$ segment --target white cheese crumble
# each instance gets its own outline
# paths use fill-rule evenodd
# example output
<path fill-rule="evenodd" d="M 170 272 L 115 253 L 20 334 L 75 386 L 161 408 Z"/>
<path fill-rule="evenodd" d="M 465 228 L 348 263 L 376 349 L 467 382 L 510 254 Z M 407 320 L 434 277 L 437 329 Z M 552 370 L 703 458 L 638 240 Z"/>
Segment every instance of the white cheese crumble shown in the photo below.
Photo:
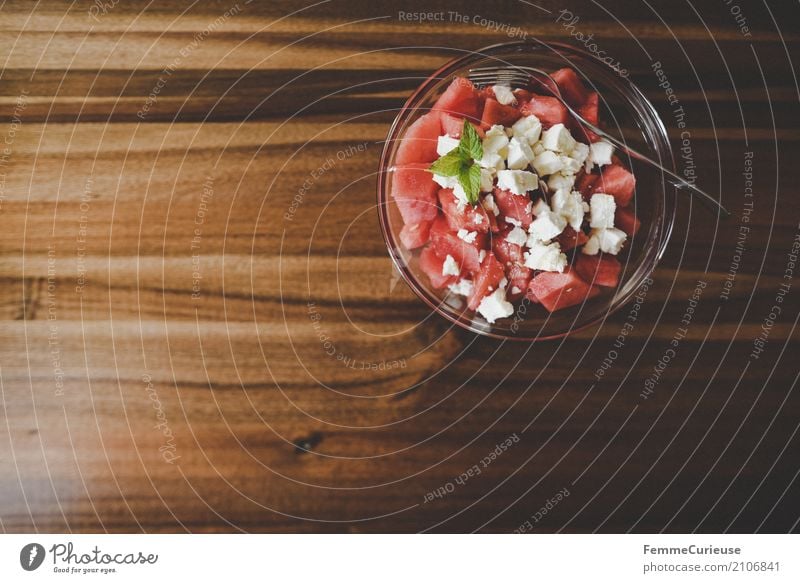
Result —
<path fill-rule="evenodd" d="M 506 241 L 510 243 L 522 246 L 526 244 L 528 238 L 528 234 L 520 227 L 516 225 L 506 236 Z"/>
<path fill-rule="evenodd" d="M 589 146 L 590 150 L 589 158 L 594 165 L 602 166 L 607 165 L 612 163 L 612 157 L 614 150 L 614 146 L 610 143 L 602 140 L 593 143 Z"/>
<path fill-rule="evenodd" d="M 549 175 L 560 171 L 563 167 L 563 163 L 560 156 L 554 152 L 546 150 L 534 157 L 532 164 L 534 168 L 539 175 Z"/>
<path fill-rule="evenodd" d="M 584 216 L 583 200 L 581 194 L 577 192 L 571 192 L 568 190 L 557 190 L 551 198 L 551 201 L 554 211 L 561 215 L 575 231 L 579 230 L 583 222 Z"/>
<path fill-rule="evenodd" d="M 516 137 L 514 137 L 509 141 L 508 150 L 507 165 L 509 169 L 515 169 L 519 170 L 527 168 L 534 158 L 533 151 L 527 142 Z"/>
<path fill-rule="evenodd" d="M 493 90 L 496 100 L 500 103 L 504 105 L 510 105 L 516 103 L 516 99 L 509 85 L 494 85 Z"/>
<path fill-rule="evenodd" d="M 517 195 L 524 195 L 528 191 L 538 189 L 538 179 L 537 175 L 531 172 L 523 170 L 500 170 L 497 174 L 498 180 L 497 185 L 502 189 L 508 190 Z"/>
<path fill-rule="evenodd" d="M 621 230 L 614 228 L 602 228 L 600 229 L 593 229 L 589 239 L 582 249 L 583 253 L 589 255 L 595 255 L 600 251 L 614 255 L 617 255 L 622 248 L 628 236 Z"/>
<path fill-rule="evenodd" d="M 477 232 L 472 232 L 465 229 L 459 229 L 457 233 L 458 237 L 468 243 L 473 243 L 477 236 Z"/>
<path fill-rule="evenodd" d="M 569 130 L 565 127 L 563 123 L 559 123 L 552 126 L 547 130 L 543 132 L 541 140 L 544 148 L 553 151 L 563 153 L 569 153 L 574 149 L 576 142 Z"/>
<path fill-rule="evenodd" d="M 491 192 L 493 189 L 493 177 L 491 171 L 485 168 L 481 168 L 480 171 L 481 172 L 480 179 L 480 192 Z"/>
<path fill-rule="evenodd" d="M 451 137 L 448 135 L 443 135 L 438 137 L 437 144 L 437 153 L 440 157 L 445 155 L 453 150 L 459 146 L 459 140 Z"/>
<path fill-rule="evenodd" d="M 566 175 L 560 172 L 549 175 L 547 182 L 548 188 L 553 192 L 560 190 L 564 190 L 571 191 L 574 185 L 576 178 L 574 174 Z"/>
<path fill-rule="evenodd" d="M 474 287 L 472 281 L 467 279 L 462 279 L 457 282 L 448 286 L 448 289 L 454 294 L 463 296 L 468 297 L 472 295 Z"/>
<path fill-rule="evenodd" d="M 500 212 L 499 208 L 498 208 L 494 199 L 493 194 L 487 194 L 483 200 L 483 205 L 486 210 L 492 212 L 494 216 L 498 216 Z"/>
<path fill-rule="evenodd" d="M 456 276 L 460 274 L 460 269 L 455 259 L 451 255 L 447 255 L 443 263 L 442 272 L 442 276 Z"/>
<path fill-rule="evenodd" d="M 615 199 L 612 195 L 601 193 L 594 193 L 590 200 L 590 207 L 591 211 L 590 218 L 590 226 L 593 228 L 610 228 L 614 227 L 614 219 L 616 207 Z"/>
<path fill-rule="evenodd" d="M 520 141 L 526 141 L 529 145 L 533 146 L 538 142 L 541 135 L 542 126 L 540 121 L 534 114 L 518 119 L 512 126 L 512 135 Z"/>
<path fill-rule="evenodd" d="M 544 241 L 549 241 L 561 233 L 565 228 L 567 223 L 565 219 L 559 215 L 549 210 L 542 210 L 531 224 L 528 230 L 529 234 L 528 244 Z"/>
<path fill-rule="evenodd" d="M 505 299 L 505 289 L 499 288 L 482 299 L 477 311 L 490 323 L 494 323 L 498 319 L 508 317 L 514 313 L 514 309 L 512 304 Z"/>
<path fill-rule="evenodd" d="M 544 243 L 537 241 L 530 247 L 530 251 L 525 254 L 525 266 L 536 270 L 562 272 L 567 264 L 567 256 L 561 251 L 560 246 L 557 242 L 548 243 Z"/>
<path fill-rule="evenodd" d="M 551 210 L 550 207 L 544 199 L 538 199 L 534 205 L 532 206 L 532 210 L 533 214 L 537 216 L 547 211 L 548 212 Z"/>
<path fill-rule="evenodd" d="M 504 217 L 505 222 L 512 225 L 516 227 L 521 227 L 522 225 L 521 221 L 509 216 L 505 216 L 507 217 Z"/>

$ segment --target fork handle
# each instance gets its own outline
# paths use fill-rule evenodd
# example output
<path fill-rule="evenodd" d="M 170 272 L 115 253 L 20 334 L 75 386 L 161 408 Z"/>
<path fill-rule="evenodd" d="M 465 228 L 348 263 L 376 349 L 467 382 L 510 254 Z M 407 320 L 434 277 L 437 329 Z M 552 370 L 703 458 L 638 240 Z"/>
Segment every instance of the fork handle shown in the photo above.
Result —
<path fill-rule="evenodd" d="M 659 170 L 667 177 L 667 181 L 678 189 L 688 190 L 700 196 L 702 201 L 718 210 L 724 218 L 730 217 L 731 213 L 715 198 L 698 187 L 684 179 L 672 171 L 645 155 L 632 148 L 616 138 L 610 135 L 582 117 L 576 112 L 570 111 L 582 124 L 611 143 L 617 148 L 623 151 L 630 156 Z"/>

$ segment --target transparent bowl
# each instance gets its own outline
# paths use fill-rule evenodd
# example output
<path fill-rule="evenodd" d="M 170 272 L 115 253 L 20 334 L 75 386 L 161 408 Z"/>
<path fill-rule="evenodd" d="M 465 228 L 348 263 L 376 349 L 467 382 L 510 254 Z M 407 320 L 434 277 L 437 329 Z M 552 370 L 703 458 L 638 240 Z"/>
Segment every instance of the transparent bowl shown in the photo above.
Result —
<path fill-rule="evenodd" d="M 404 279 L 416 294 L 441 316 L 472 332 L 497 338 L 530 341 L 558 338 L 596 323 L 628 302 L 653 271 L 664 252 L 673 227 L 676 203 L 676 189 L 664 182 L 661 172 L 616 152 L 635 175 L 638 183 L 632 207 L 642 224 L 637 234 L 629 239 L 618 258 L 623 266 L 620 285 L 576 306 L 550 313 L 541 306 L 524 299 L 516 303 L 514 315 L 491 324 L 467 308 L 465 300 L 445 290 L 433 289 L 418 265 L 418 250 L 408 251 L 400 243 L 399 234 L 403 224 L 398 207 L 390 195 L 394 161 L 400 141 L 410 125 L 428 110 L 456 76 L 467 76 L 470 68 L 509 65 L 533 66 L 551 72 L 566 66 L 572 67 L 589 87 L 600 94 L 600 121 L 607 131 L 623 139 L 632 146 L 669 169 L 675 166 L 665 127 L 653 106 L 633 84 L 587 52 L 562 44 L 524 41 L 493 45 L 449 62 L 423 82 L 407 101 L 392 124 L 381 156 L 377 192 L 381 228 L 391 257 Z"/>

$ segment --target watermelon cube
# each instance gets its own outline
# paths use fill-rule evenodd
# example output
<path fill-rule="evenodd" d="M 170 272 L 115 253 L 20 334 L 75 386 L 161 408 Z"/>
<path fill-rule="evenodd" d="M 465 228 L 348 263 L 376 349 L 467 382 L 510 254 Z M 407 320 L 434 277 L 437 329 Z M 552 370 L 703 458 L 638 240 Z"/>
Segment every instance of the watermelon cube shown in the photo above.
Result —
<path fill-rule="evenodd" d="M 599 174 L 586 173 L 582 169 L 575 180 L 574 190 L 580 192 L 585 200 L 589 200 L 594 192 L 595 185 L 599 177 Z"/>
<path fill-rule="evenodd" d="M 501 189 L 496 187 L 493 194 L 496 204 L 502 215 L 519 221 L 526 230 L 533 220 L 531 199 L 528 196 L 515 194 L 508 190 Z"/>
<path fill-rule="evenodd" d="M 563 273 L 553 272 L 541 272 L 532 279 L 529 285 L 527 293 L 531 299 L 542 304 L 548 311 L 552 312 L 582 303 L 600 293 L 600 288 L 586 283 L 572 268 L 566 268 Z"/>
<path fill-rule="evenodd" d="M 428 170 L 428 163 L 415 163 L 395 168 L 392 179 L 392 194 L 403 218 L 405 224 L 415 224 L 435 219 L 438 213 L 437 202 L 437 194 L 440 187 L 432 179 L 432 175 Z"/>
<path fill-rule="evenodd" d="M 579 230 L 576 232 L 569 224 L 555 239 L 560 245 L 562 251 L 567 251 L 585 244 L 589 238 L 583 231 Z"/>
<path fill-rule="evenodd" d="M 432 286 L 436 289 L 441 289 L 449 285 L 454 283 L 458 280 L 458 276 L 446 275 L 442 274 L 444 259 L 438 256 L 434 251 L 432 247 L 428 246 L 421 251 L 419 258 L 419 267 L 428 277 Z"/>
<path fill-rule="evenodd" d="M 545 129 L 559 123 L 568 124 L 568 111 L 560 101 L 554 97 L 533 95 L 530 101 L 521 104 L 520 110 L 523 115 L 534 115 L 541 121 L 542 125 Z"/>
<path fill-rule="evenodd" d="M 488 129 L 492 126 L 497 124 L 505 126 L 510 126 L 521 117 L 521 112 L 515 107 L 509 105 L 505 105 L 492 98 L 488 98 L 485 103 L 481 120 L 481 126 L 484 130 Z"/>
<path fill-rule="evenodd" d="M 613 164 L 604 167 L 599 178 L 594 186 L 595 192 L 602 192 L 614 196 L 618 207 L 624 207 L 629 204 L 634 194 L 635 188 L 635 178 L 633 174 L 622 166 L 617 164 Z"/>
<path fill-rule="evenodd" d="M 508 289 L 507 298 L 512 301 L 519 299 L 524 296 L 529 285 L 533 274 L 532 270 L 522 265 L 516 264 L 512 264 L 506 268 L 506 276 L 509 282 Z M 514 291 L 515 287 L 518 291 Z"/>
<path fill-rule="evenodd" d="M 482 206 L 478 205 L 474 206 L 470 204 L 466 204 L 459 208 L 458 200 L 451 189 L 441 189 L 438 195 L 443 213 L 447 220 L 450 227 L 454 232 L 460 229 L 465 229 L 469 231 L 488 232 L 490 227 L 490 220 Z"/>
<path fill-rule="evenodd" d="M 600 254 L 596 255 L 591 255 L 579 254 L 575 262 L 575 270 L 582 279 L 595 285 L 607 287 L 616 287 L 619 283 L 621 268 L 620 262 L 613 256 Z"/>
<path fill-rule="evenodd" d="M 405 248 L 411 250 L 422 246 L 429 241 L 430 233 L 431 221 L 423 221 L 416 224 L 405 224 L 401 230 L 399 235 L 401 242 Z"/>
<path fill-rule="evenodd" d="M 513 229 L 507 228 L 506 230 L 492 237 L 492 249 L 496 257 L 503 265 L 507 265 L 515 263 L 521 263 L 524 261 L 522 245 L 507 241 L 507 235 Z"/>
<path fill-rule="evenodd" d="M 468 305 L 470 309 L 475 310 L 479 306 L 482 299 L 496 289 L 500 282 L 505 276 L 505 272 L 501 264 L 490 251 L 486 256 L 473 280 L 473 294 L 470 296 Z"/>
<path fill-rule="evenodd" d="M 576 111 L 586 120 L 596 126 L 599 124 L 599 95 L 595 92 L 591 92 L 585 101 L 577 107 Z M 577 138 L 583 138 L 582 141 L 591 143 L 601 140 L 600 136 L 576 121 L 572 126 Z"/>
<path fill-rule="evenodd" d="M 479 120 L 482 108 L 482 99 L 475 87 L 468 79 L 461 77 L 456 77 L 444 92 L 438 99 L 434 105 L 431 111 L 451 113 L 457 116 L 470 118 L 474 120 Z"/>
<path fill-rule="evenodd" d="M 463 128 L 464 119 L 448 113 L 442 112 L 441 114 L 441 121 L 442 131 L 449 136 L 457 139 L 460 138 Z M 480 127 L 471 122 L 470 122 L 478 135 L 482 138 L 485 136 L 484 130 Z"/>
<path fill-rule="evenodd" d="M 395 165 L 402 165 L 425 162 L 430 163 L 438 158 L 437 149 L 438 138 L 442 133 L 440 115 L 435 112 L 430 112 L 423 115 L 412 123 L 400 140 L 395 159 Z"/>
<path fill-rule="evenodd" d="M 486 246 L 486 235 L 478 232 L 474 242 L 469 242 L 461 239 L 450 228 L 444 216 L 439 216 L 433 223 L 430 230 L 430 237 L 431 245 L 438 256 L 443 259 L 450 254 L 462 268 L 472 272 L 477 271 L 480 267 L 480 250 Z"/>
<path fill-rule="evenodd" d="M 629 237 L 633 237 L 637 233 L 641 226 L 641 223 L 633 211 L 628 208 L 621 207 L 617 207 L 615 213 L 615 226 L 626 233 Z"/>
<path fill-rule="evenodd" d="M 550 75 L 555 81 L 562 96 L 572 107 L 578 107 L 586 101 L 589 93 L 582 81 L 577 74 L 572 68 L 567 67 L 559 70 Z"/>

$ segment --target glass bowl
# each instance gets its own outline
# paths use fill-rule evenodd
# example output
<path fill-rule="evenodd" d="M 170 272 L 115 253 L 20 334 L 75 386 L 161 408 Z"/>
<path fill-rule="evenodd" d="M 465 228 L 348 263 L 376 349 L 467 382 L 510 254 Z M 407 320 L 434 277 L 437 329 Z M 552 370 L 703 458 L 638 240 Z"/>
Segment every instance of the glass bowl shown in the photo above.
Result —
<path fill-rule="evenodd" d="M 623 267 L 619 285 L 581 304 L 551 313 L 527 299 L 516 302 L 514 315 L 491 324 L 478 314 L 466 308 L 465 299 L 449 292 L 432 288 L 418 265 L 419 250 L 408 251 L 400 243 L 399 234 L 403 224 L 398 207 L 390 195 L 394 160 L 401 138 L 412 123 L 431 108 L 438 97 L 456 76 L 466 77 L 471 68 L 510 65 L 532 66 L 551 72 L 567 66 L 573 67 L 590 89 L 600 94 L 600 121 L 606 130 L 666 167 L 675 168 L 666 130 L 654 107 L 638 89 L 614 70 L 587 52 L 564 44 L 521 41 L 490 46 L 449 62 L 424 81 L 407 101 L 391 125 L 380 161 L 377 192 L 381 228 L 390 256 L 404 279 L 416 294 L 441 316 L 472 332 L 497 338 L 530 341 L 558 338 L 598 322 L 628 302 L 651 274 L 663 254 L 672 230 L 675 214 L 676 190 L 664 182 L 662 174 L 648 165 L 639 163 L 620 152 L 615 152 L 636 176 L 637 185 L 632 207 L 642 224 L 639 231 L 629 239 L 618 257 Z"/>

